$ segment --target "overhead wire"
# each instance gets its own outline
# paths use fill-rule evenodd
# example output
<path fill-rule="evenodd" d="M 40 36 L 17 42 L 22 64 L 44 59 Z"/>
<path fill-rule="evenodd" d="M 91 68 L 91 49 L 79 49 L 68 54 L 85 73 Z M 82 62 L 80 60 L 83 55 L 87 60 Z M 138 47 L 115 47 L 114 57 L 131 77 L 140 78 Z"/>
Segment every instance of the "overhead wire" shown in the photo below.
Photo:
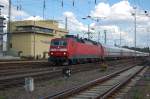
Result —
<path fill-rule="evenodd" d="M 46 5 L 46 1 L 45 0 L 34 0 L 32 1 L 34 4 L 35 5 L 33 6 L 40 7 L 42 6 L 43 9 L 43 20 L 45 16 Z M 69 3 L 65 3 L 65 6 L 69 6 L 71 9 L 71 5 L 72 7 L 72 9 L 80 13 L 82 13 L 82 9 L 81 11 L 78 7 L 74 7 L 76 3 L 76 1 L 74 0 L 72 0 L 72 5 L 68 4 Z M 23 6 L 22 8 L 22 4 L 24 6 L 32 6 L 33 4 L 29 3 L 31 2 L 26 2 L 22 0 L 21 2 L 20 0 L 20 9 L 24 8 Z M 59 2 L 61 1 L 61 7 L 63 7 L 59 9 L 63 10 L 65 0 L 58 0 L 56 1 Z M 15 0 L 13 4 L 15 5 L 17 2 L 17 9 L 19 10 L 18 0 L 17 1 L 16 3 Z M 91 2 L 92 1 L 88 0 L 88 3 L 87 3 L 90 10 L 90 6 Z M 97 2 L 97 0 L 95 0 L 95 5 Z M 36 10 L 38 14 L 39 11 L 40 10 Z M 41 6 L 41 1 L 43 2 L 43 5 L 42 4 Z M 76 6 L 77 6 L 77 5 L 76 4 Z"/>
<path fill-rule="evenodd" d="M 41 7 L 42 5 L 43 10 L 47 9 L 46 8 L 46 5 L 45 0 L 33 0 L 31 1 L 33 2 L 35 7 Z M 74 0 L 72 0 L 72 5 L 73 9 L 80 13 L 81 12 L 83 11 L 79 10 L 79 8 L 75 7 L 76 1 Z M 23 6 L 28 6 L 32 6 L 34 5 L 29 2 L 26 2 L 22 0 L 21 3 Z M 65 0 L 55 0 L 59 2 L 61 1 L 61 6 L 63 9 Z M 14 6 L 15 4 L 17 5 L 17 9 L 19 9 L 19 7 L 16 3 L 18 3 L 16 2 L 19 0 L 13 2 Z M 90 9 L 91 0 L 88 0 L 88 5 Z M 43 1 L 43 6 L 42 4 L 41 6 L 41 1 Z M 66 3 L 65 3 L 66 6 L 70 5 Z M 98 0 L 95 0 L 95 4 L 97 1 Z M 21 9 L 22 7 L 22 6 L 20 7 Z M 26 0 L 26 1 L 27 1 L 28 0 Z"/>

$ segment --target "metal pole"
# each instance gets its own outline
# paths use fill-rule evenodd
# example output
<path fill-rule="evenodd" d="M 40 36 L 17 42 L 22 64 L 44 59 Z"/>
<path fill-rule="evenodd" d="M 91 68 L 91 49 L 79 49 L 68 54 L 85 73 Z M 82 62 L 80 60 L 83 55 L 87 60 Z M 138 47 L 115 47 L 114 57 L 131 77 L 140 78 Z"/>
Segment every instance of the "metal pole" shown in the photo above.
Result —
<path fill-rule="evenodd" d="M 2 29 L 1 31 L 0 29 L 0 52 L 0 54 L 2 50 L 3 52 L 3 22 L 4 21 L 2 17 L 2 19 L 0 18 L 0 21 L 2 21 L 1 25 L 0 23 L 1 26 L 2 24 L 2 28 L 0 25 L 0 28 L 1 30 Z M 4 7 L 0 5 L 0 16 L 1 18 L 1 8 Z"/>
<path fill-rule="evenodd" d="M 120 48 L 121 46 L 121 42 L 122 44 L 121 39 L 122 39 L 121 36 L 121 27 L 120 30 Z"/>
<path fill-rule="evenodd" d="M 88 39 L 90 39 L 90 25 L 88 23 L 88 30 L 87 35 L 88 33 Z"/>
<path fill-rule="evenodd" d="M 100 44 L 100 30 L 98 33 L 98 41 Z"/>
<path fill-rule="evenodd" d="M 123 55 L 122 51 L 121 40 L 122 40 L 121 35 L 121 28 L 119 28 L 120 32 L 120 42 L 121 54 L 121 59 L 122 57 L 122 53 Z"/>
<path fill-rule="evenodd" d="M 90 27 L 88 23 L 88 39 L 90 39 Z"/>
<path fill-rule="evenodd" d="M 45 18 L 45 0 L 43 2 L 43 21 Z"/>
<path fill-rule="evenodd" d="M 116 42 L 116 38 L 114 41 L 114 46 L 117 46 Z"/>
<path fill-rule="evenodd" d="M 33 46 L 34 58 L 35 60 L 35 19 L 34 21 L 34 41 Z"/>
<path fill-rule="evenodd" d="M 7 51 L 11 50 L 10 49 L 10 45 L 12 45 L 10 43 L 11 39 L 11 35 L 10 31 L 11 33 L 10 27 L 11 29 L 11 22 L 10 24 L 11 20 L 11 0 L 9 0 L 9 4 L 8 17 L 8 22 L 7 35 Z"/>
<path fill-rule="evenodd" d="M 135 12 L 134 15 L 134 33 L 135 31 L 134 35 L 135 39 L 134 37 L 135 41 L 134 39 L 135 47 L 135 58 L 136 56 L 136 7 L 134 7 Z"/>
<path fill-rule="evenodd" d="M 107 38 L 106 35 L 107 37 L 106 32 L 108 31 L 104 30 L 104 41 L 106 46 L 107 40 Z"/>
<path fill-rule="evenodd" d="M 135 10 L 135 15 L 134 19 L 135 25 L 135 49 L 136 47 L 136 7 Z"/>
<path fill-rule="evenodd" d="M 66 17 L 65 20 L 65 28 L 67 31 L 68 27 L 68 17 Z"/>

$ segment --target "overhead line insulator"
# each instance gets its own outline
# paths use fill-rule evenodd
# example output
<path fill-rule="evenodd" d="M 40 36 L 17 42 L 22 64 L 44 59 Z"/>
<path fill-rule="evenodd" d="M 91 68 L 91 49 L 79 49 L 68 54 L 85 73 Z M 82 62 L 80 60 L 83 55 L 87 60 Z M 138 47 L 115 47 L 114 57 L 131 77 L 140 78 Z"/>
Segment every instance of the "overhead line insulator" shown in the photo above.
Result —
<path fill-rule="evenodd" d="M 62 0 L 61 4 L 62 8 L 64 4 L 63 0 Z"/>
<path fill-rule="evenodd" d="M 73 0 L 73 8 L 75 4 L 75 1 Z"/>
<path fill-rule="evenodd" d="M 95 0 L 95 4 L 97 4 L 97 0 Z"/>

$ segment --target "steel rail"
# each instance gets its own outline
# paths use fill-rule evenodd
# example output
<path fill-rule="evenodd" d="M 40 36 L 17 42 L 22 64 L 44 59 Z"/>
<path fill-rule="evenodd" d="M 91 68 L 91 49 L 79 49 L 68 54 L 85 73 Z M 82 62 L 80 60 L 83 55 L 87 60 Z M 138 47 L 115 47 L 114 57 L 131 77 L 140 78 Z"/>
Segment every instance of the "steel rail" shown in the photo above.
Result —
<path fill-rule="evenodd" d="M 5 86 L 11 86 L 11 84 L 14 85 L 21 84 L 19 83 L 23 84 L 23 81 L 25 77 L 34 77 L 36 79 L 40 79 L 38 78 L 43 79 L 47 78 L 45 77 L 49 78 L 52 78 L 57 77 L 62 75 L 62 70 L 60 69 L 64 67 L 62 67 L 53 71 L 46 70 L 42 71 L 41 71 L 30 73 L 21 74 L 8 76 L 2 77 L 0 79 L 0 83 L 1 81 L 0 85 L 0 89 L 5 88 Z M 83 71 L 91 70 L 91 68 L 88 67 L 91 67 L 91 62 L 90 64 L 86 65 L 88 64 L 82 64 L 82 66 L 73 66 L 69 68 L 71 68 L 73 72 L 71 73 L 75 73 Z M 98 67 L 100 66 L 94 66 L 96 67 L 92 67 L 92 69 L 100 68 Z M 127 64 L 126 62 L 125 64 Z M 16 82 L 13 82 L 14 81 Z"/>
<path fill-rule="evenodd" d="M 113 87 L 109 90 L 103 94 L 95 98 L 98 99 L 106 99 L 119 90 L 122 86 L 126 85 L 130 80 L 131 82 L 131 79 L 135 77 L 138 73 L 142 71 L 145 67 L 144 66 L 132 75 L 128 77 L 125 79 L 123 79 L 125 80 L 119 83 L 115 86 Z"/>
<path fill-rule="evenodd" d="M 97 79 L 93 81 L 91 81 L 83 85 L 70 89 L 64 91 L 51 96 L 48 96 L 43 99 L 64 99 L 75 94 L 85 90 L 89 88 L 98 84 L 99 83 L 101 83 L 110 79 L 113 77 L 114 77 L 121 73 L 130 69 L 134 67 L 135 66 L 129 66 L 131 67 L 127 67 L 123 69 L 113 73 L 107 75 Z"/>
<path fill-rule="evenodd" d="M 44 77 L 42 76 L 47 76 L 48 75 L 47 79 L 48 78 L 52 78 L 62 76 L 62 69 L 63 67 L 58 68 L 60 67 L 56 68 L 55 70 L 47 70 L 35 72 L 31 72 L 29 74 L 29 72 L 27 73 L 15 75 L 11 75 L 2 77 L 0 77 L 0 90 L 6 86 L 10 86 L 13 82 L 13 80 L 15 81 L 14 83 L 13 85 L 16 85 L 20 83 L 23 83 L 24 78 L 27 77 L 32 77 L 36 79 L 39 78 L 41 79 L 43 77 L 44 80 Z M 90 65 L 92 64 L 85 65 L 85 64 L 82 66 L 74 66 L 70 67 L 73 72 L 71 73 L 75 73 L 77 72 L 89 70 L 98 68 L 100 66 L 95 66 L 94 68 Z M 93 68 L 90 68 L 91 67 Z M 16 81 L 15 80 L 18 80 Z"/>

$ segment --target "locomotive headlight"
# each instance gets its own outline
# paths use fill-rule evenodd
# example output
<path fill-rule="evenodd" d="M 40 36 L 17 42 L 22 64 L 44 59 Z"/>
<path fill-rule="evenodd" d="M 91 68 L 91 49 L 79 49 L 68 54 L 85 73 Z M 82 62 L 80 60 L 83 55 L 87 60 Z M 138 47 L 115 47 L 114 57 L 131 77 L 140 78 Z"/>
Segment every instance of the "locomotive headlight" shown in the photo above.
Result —
<path fill-rule="evenodd" d="M 52 55 L 53 55 L 53 52 L 49 53 Z"/>
<path fill-rule="evenodd" d="M 66 55 L 66 52 L 62 53 L 65 55 Z"/>

